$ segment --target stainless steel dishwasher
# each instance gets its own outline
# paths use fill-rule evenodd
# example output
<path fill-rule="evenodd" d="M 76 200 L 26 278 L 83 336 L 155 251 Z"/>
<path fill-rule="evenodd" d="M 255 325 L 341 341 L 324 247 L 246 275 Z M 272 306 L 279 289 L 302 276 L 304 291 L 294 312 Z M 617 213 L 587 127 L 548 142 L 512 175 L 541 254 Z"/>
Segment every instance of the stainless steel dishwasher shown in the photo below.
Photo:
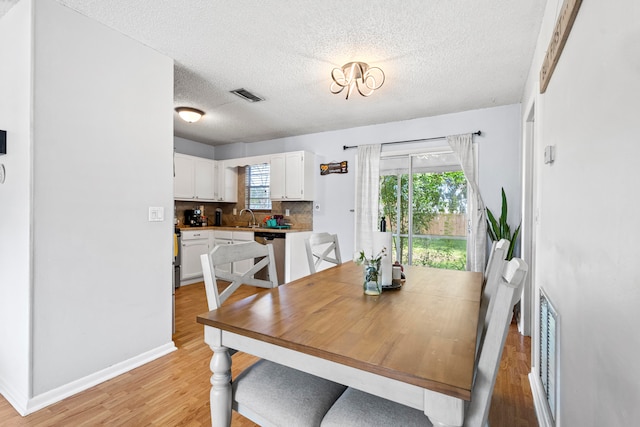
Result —
<path fill-rule="evenodd" d="M 286 233 L 270 232 L 255 232 L 254 238 L 257 243 L 264 244 L 272 244 L 273 246 L 275 262 L 278 284 L 284 284 L 285 270 L 285 243 Z M 269 280 L 267 268 L 265 267 L 256 273 L 255 277 L 260 279 Z"/>

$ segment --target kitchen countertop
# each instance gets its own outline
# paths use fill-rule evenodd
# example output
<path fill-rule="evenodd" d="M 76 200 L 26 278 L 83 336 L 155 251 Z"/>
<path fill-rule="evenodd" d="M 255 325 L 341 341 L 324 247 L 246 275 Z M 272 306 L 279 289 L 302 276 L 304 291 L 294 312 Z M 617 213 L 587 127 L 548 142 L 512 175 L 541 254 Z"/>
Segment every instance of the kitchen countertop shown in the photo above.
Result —
<path fill-rule="evenodd" d="M 183 231 L 190 230 L 196 231 L 199 230 L 208 230 L 231 231 L 237 231 L 260 232 L 289 233 L 296 232 L 310 231 L 312 230 L 292 229 L 281 229 L 261 227 L 259 228 L 254 228 L 239 226 L 206 226 L 200 227 L 180 226 L 179 229 Z"/>

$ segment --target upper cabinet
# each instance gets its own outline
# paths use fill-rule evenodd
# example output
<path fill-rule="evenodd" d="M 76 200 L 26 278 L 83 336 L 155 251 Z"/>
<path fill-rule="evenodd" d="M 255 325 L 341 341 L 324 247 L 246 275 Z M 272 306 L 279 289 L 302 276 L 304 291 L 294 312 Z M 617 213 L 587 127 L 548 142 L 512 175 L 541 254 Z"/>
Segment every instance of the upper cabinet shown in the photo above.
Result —
<path fill-rule="evenodd" d="M 314 199 L 314 163 L 315 157 L 313 153 L 302 151 L 298 151 L 272 155 L 270 159 L 270 194 L 272 200 L 297 201 Z"/>
<path fill-rule="evenodd" d="M 202 158 L 196 158 L 194 162 L 194 173 L 195 177 L 194 182 L 194 193 L 195 199 L 206 201 L 210 201 L 215 200 L 216 196 L 215 176 L 216 166 L 216 162 L 213 160 Z"/>
<path fill-rule="evenodd" d="M 216 185 L 216 197 L 215 201 L 235 203 L 237 202 L 238 187 L 238 180 L 237 167 L 229 165 L 227 161 L 216 161 L 216 173 L 215 177 Z"/>
<path fill-rule="evenodd" d="M 195 157 L 174 153 L 174 199 L 185 199 L 189 200 L 195 198 Z"/>
<path fill-rule="evenodd" d="M 237 168 L 231 168 L 225 167 L 224 162 L 176 153 L 174 153 L 174 200 L 193 200 L 213 202 L 237 202 Z"/>

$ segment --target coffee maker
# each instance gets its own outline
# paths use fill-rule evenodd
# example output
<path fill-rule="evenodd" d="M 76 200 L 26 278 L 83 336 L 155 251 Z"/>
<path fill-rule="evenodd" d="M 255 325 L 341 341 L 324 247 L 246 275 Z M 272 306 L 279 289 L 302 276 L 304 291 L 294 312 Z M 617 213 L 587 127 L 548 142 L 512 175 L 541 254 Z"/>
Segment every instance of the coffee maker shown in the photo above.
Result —
<path fill-rule="evenodd" d="M 201 209 L 193 209 L 191 210 L 185 210 L 185 225 L 195 227 L 203 226 L 202 225 Z"/>

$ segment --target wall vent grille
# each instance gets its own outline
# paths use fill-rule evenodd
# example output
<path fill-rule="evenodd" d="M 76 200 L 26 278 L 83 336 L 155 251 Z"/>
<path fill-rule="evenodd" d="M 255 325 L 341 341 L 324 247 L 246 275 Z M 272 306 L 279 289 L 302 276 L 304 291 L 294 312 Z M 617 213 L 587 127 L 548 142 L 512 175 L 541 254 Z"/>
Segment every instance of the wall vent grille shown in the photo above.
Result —
<path fill-rule="evenodd" d="M 551 414 L 554 420 L 556 419 L 557 399 L 557 321 L 558 315 L 546 295 L 541 291 L 540 296 L 540 354 L 539 373 Z"/>

